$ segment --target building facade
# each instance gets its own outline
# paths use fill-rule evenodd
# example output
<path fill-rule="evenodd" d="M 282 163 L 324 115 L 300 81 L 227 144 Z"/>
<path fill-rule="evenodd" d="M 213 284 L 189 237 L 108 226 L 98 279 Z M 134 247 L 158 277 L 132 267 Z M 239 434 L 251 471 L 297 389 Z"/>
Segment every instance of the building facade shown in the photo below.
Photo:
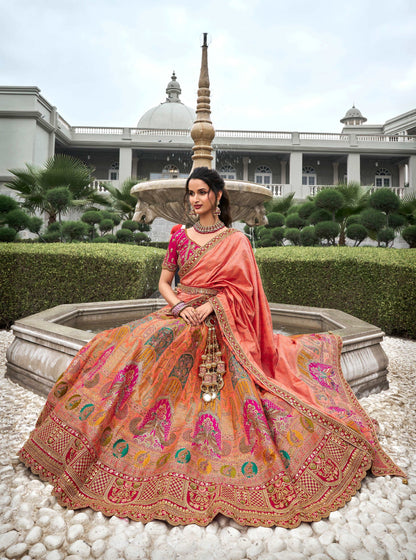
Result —
<path fill-rule="evenodd" d="M 353 181 L 372 188 L 388 187 L 402 197 L 407 193 L 416 193 L 416 109 L 393 118 L 381 125 L 369 125 L 358 109 L 353 106 L 341 120 L 343 130 L 334 133 L 302 132 L 217 130 L 213 144 L 214 166 L 225 178 L 249 181 L 267 186 L 277 198 L 295 192 L 295 198 L 301 200 L 325 187 Z M 189 133 L 196 113 L 180 101 L 181 89 L 174 73 L 166 89 L 167 98 L 163 103 L 145 112 L 136 127 L 75 127 L 66 122 L 57 109 L 44 98 L 37 87 L 0 86 L 0 186 L 12 178 L 10 169 L 23 168 L 27 163 L 42 166 L 48 158 L 56 154 L 67 154 L 78 158 L 95 169 L 96 185 L 99 190 L 101 181 L 109 181 L 117 186 L 127 178 L 148 179 L 186 177 L 192 166 L 192 140 Z"/>

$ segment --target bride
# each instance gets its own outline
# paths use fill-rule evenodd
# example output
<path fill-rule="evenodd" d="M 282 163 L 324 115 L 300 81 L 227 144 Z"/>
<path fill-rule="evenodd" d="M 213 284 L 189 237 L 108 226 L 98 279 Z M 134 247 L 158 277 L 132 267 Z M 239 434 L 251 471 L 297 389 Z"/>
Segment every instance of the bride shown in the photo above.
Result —
<path fill-rule="evenodd" d="M 341 341 L 337 336 L 325 333 L 287 337 L 273 333 L 270 311 L 250 244 L 244 234 L 231 228 L 230 201 L 218 172 L 202 167 L 194 169 L 186 183 L 185 197 L 198 219 L 193 227 L 179 229 L 172 235 L 162 268 L 159 288 L 168 305 L 159 311 L 137 321 L 98 334 L 82 348 L 52 389 L 35 428 L 20 452 L 20 459 L 43 479 L 51 483 L 60 504 L 75 509 L 88 507 L 113 515 L 146 522 L 157 518 L 173 524 L 207 524 L 220 512 L 243 525 L 295 527 L 304 521 L 317 521 L 343 505 L 356 493 L 369 468 L 374 475 L 405 475 L 380 447 L 373 422 L 361 407 L 343 377 L 340 366 Z M 171 285 L 176 270 L 181 282 L 174 291 Z"/>

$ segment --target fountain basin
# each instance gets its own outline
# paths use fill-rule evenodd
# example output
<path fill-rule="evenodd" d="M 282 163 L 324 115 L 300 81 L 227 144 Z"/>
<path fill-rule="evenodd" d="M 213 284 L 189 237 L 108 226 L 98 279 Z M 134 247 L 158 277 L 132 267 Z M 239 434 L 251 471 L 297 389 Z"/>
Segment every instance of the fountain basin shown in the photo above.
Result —
<path fill-rule="evenodd" d="M 95 332 L 115 327 L 140 318 L 159 309 L 165 305 L 164 299 L 153 299 L 131 300 L 61 305 L 16 321 L 12 328 L 15 338 L 7 352 L 7 376 L 24 387 L 46 396 L 60 374 L 64 371 L 77 352 L 93 337 Z M 274 328 L 290 334 L 331 331 L 341 336 L 343 340 L 341 363 L 345 377 L 358 398 L 388 388 L 387 373 L 388 359 L 380 344 L 384 334 L 379 328 L 338 310 L 271 303 L 270 306 Z"/>
<path fill-rule="evenodd" d="M 132 187 L 130 193 L 138 199 L 133 220 L 151 223 L 158 216 L 171 222 L 183 224 L 190 224 L 190 217 L 186 213 L 184 207 L 185 179 L 165 179 L 142 182 Z M 233 221 L 243 221 L 251 226 L 268 224 L 265 215 L 264 202 L 272 199 L 272 193 L 268 188 L 249 182 L 233 180 L 226 180 L 225 184 L 230 200 Z"/>

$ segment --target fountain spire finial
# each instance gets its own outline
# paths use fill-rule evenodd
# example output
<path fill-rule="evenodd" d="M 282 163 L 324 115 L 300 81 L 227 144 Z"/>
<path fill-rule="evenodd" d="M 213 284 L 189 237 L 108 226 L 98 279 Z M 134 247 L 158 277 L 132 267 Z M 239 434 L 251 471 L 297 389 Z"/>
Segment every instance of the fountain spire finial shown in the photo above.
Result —
<path fill-rule="evenodd" d="M 196 114 L 196 118 L 193 126 L 191 130 L 191 136 L 194 141 L 192 161 L 193 159 L 193 168 L 203 166 L 211 168 L 213 159 L 211 142 L 215 136 L 215 131 L 210 118 L 210 97 L 207 49 L 208 51 L 207 37 L 207 33 L 203 34 L 202 56 L 200 74 L 198 86 L 198 92 Z"/>

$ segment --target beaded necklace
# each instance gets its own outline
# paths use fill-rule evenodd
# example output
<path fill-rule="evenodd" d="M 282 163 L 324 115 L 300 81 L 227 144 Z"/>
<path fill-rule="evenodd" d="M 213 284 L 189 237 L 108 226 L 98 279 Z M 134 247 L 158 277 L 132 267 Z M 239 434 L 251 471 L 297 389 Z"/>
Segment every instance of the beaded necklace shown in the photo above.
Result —
<path fill-rule="evenodd" d="M 218 220 L 215 224 L 207 226 L 202 226 L 198 220 L 193 226 L 194 230 L 199 233 L 204 234 L 208 234 L 213 233 L 221 229 L 226 226 L 225 225 L 221 220 Z"/>

